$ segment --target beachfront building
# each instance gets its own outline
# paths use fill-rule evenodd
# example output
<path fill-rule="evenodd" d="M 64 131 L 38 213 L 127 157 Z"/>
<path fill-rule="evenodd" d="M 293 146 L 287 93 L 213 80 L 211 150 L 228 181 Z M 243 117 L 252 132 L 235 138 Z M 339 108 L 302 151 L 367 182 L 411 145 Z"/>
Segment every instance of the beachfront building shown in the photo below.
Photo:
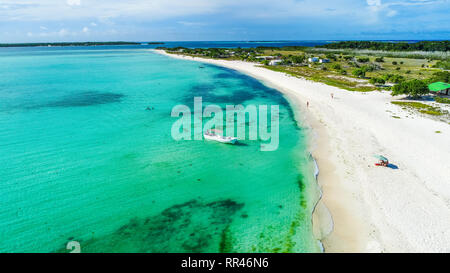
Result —
<path fill-rule="evenodd" d="M 269 66 L 270 64 L 271 66 L 280 64 L 284 61 L 280 60 L 272 60 L 269 62 Z"/>
<path fill-rule="evenodd" d="M 324 58 L 326 59 L 321 59 L 320 58 L 319 63 L 329 63 L 330 61 L 331 60 Z"/>
<path fill-rule="evenodd" d="M 434 93 L 444 95 L 450 95 L 450 84 L 442 82 L 436 82 L 429 85 L 428 86 L 429 90 Z"/>
<path fill-rule="evenodd" d="M 307 59 L 309 60 L 307 61 L 311 62 L 316 63 L 314 62 L 319 62 L 319 58 L 317 57 L 311 57 Z"/>

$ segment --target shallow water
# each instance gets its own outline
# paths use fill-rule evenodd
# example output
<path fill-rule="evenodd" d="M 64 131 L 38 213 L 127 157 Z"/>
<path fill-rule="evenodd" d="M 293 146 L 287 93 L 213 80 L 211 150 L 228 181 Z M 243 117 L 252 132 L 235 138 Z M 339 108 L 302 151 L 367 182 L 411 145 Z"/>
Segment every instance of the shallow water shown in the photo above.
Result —
<path fill-rule="evenodd" d="M 64 251 L 68 241 L 79 240 L 82 252 L 310 252 L 320 251 L 311 231 L 311 213 L 316 197 L 316 189 L 306 148 L 304 130 L 297 126 L 288 103 L 278 92 L 265 86 L 256 80 L 234 71 L 210 65 L 199 68 L 199 63 L 174 59 L 141 49 L 75 50 L 59 49 L 3 51 L 0 57 L 0 252 L 47 252 Z M 280 105 L 280 146 L 275 152 L 260 152 L 260 141 L 243 140 L 241 145 L 229 145 L 200 141 L 174 141 L 171 136 L 171 126 L 176 119 L 169 115 L 176 104 L 193 105 L 193 96 L 202 96 L 203 104 L 214 103 L 223 107 L 227 104 Z"/>

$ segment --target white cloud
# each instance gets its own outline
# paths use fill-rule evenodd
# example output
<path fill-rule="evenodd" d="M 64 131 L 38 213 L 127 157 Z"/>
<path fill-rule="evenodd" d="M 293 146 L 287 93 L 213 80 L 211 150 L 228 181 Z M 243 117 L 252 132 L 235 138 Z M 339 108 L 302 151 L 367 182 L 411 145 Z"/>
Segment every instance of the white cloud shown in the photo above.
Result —
<path fill-rule="evenodd" d="M 187 16 L 222 14 L 230 14 L 230 17 L 257 18 L 275 18 L 279 16 L 283 18 L 306 16 L 310 17 L 319 16 L 324 16 L 323 11 L 332 9 L 337 15 L 344 13 L 351 13 L 356 12 L 348 7 L 354 7 L 354 3 L 361 0 L 343 0 L 338 1 L 294 0 L 285 0 L 281 1 L 265 0 L 188 0 L 133 0 L 121 1 L 99 0 L 91 1 L 71 0 L 27 0 L 28 4 L 15 9 L 0 17 L 1 22 L 9 19 L 30 21 L 39 20 L 72 20 L 93 19 L 107 21 L 119 17 L 150 21 L 180 17 L 181 21 Z M 5 0 L 4 5 L 14 4 L 14 0 Z M 356 7 L 361 7 L 361 3 L 357 3 Z"/>
<path fill-rule="evenodd" d="M 278 24 L 299 21 L 299 25 L 308 22 L 325 27 L 345 24 L 357 28 L 362 25 L 381 27 L 386 24 L 384 20 L 390 19 L 390 21 L 400 18 L 399 14 L 403 16 L 402 24 L 415 23 L 414 15 L 427 16 L 431 14 L 422 12 L 421 7 L 427 5 L 429 9 L 436 8 L 434 4 L 444 9 L 449 0 L 323 0 L 281 0 L 277 1 L 269 0 L 130 0 L 122 1 L 98 0 L 23 0 L 23 4 L 17 5 L 18 0 L 0 0 L 0 26 L 9 24 L 8 29 L 18 29 L 22 36 L 28 29 L 23 30 L 17 22 L 31 23 L 33 26 L 43 24 L 50 26 L 57 25 L 64 28 L 77 29 L 76 33 L 82 35 L 85 26 L 91 34 L 95 30 L 96 34 L 107 29 L 115 28 L 120 33 L 129 33 L 134 30 L 151 28 L 154 21 L 165 20 L 169 23 L 167 27 L 172 27 L 176 24 L 196 28 L 214 28 L 222 23 L 232 25 L 243 21 L 251 26 L 243 26 L 242 31 L 250 29 L 252 24 L 260 23 L 274 27 Z M 41 29 L 42 33 L 51 33 L 58 37 L 58 31 L 49 31 Z M 70 38 L 71 32 L 66 31 L 60 34 Z M 411 12 L 414 8 L 418 12 Z M 210 27 L 213 22 L 215 26 Z"/>
<path fill-rule="evenodd" d="M 68 30 L 63 28 L 64 29 L 61 29 L 58 33 L 59 36 L 63 37 L 69 34 Z"/>
<path fill-rule="evenodd" d="M 381 0 L 368 0 L 366 1 L 369 6 L 380 6 L 381 4 Z"/>
<path fill-rule="evenodd" d="M 207 24 L 200 22 L 181 21 L 179 21 L 176 23 L 186 26 L 203 26 Z"/>
<path fill-rule="evenodd" d="M 48 30 L 48 28 L 44 26 L 40 26 L 40 29 L 43 30 Z"/>
<path fill-rule="evenodd" d="M 83 33 L 89 33 L 89 31 L 90 31 L 88 27 L 84 27 L 82 30 Z"/>
<path fill-rule="evenodd" d="M 67 4 L 70 6 L 80 6 L 81 4 L 81 0 L 67 0 Z"/>
<path fill-rule="evenodd" d="M 390 10 L 387 12 L 387 16 L 390 17 L 392 17 L 396 15 L 397 15 L 398 12 L 395 10 Z"/>

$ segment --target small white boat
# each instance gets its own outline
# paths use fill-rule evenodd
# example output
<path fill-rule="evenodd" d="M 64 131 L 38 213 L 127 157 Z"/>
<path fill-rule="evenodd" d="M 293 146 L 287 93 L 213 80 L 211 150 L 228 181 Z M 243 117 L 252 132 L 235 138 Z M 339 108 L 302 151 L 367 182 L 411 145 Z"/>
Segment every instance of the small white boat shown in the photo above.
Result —
<path fill-rule="evenodd" d="M 219 130 L 215 130 L 213 129 L 211 130 L 207 130 L 205 134 L 204 132 L 204 137 L 206 140 L 210 140 L 219 142 L 227 144 L 234 144 L 237 142 L 237 138 L 235 137 L 223 136 L 223 132 Z"/>

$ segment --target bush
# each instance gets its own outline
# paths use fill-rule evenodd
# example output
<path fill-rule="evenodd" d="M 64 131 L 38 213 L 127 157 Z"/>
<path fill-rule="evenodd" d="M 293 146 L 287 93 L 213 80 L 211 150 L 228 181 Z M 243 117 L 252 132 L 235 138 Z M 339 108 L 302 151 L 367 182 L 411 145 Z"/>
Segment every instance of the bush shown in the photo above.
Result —
<path fill-rule="evenodd" d="M 357 59 L 358 62 L 365 63 L 369 62 L 369 58 L 367 57 L 361 57 Z"/>
<path fill-rule="evenodd" d="M 400 75 L 394 74 L 388 74 L 383 77 L 386 82 L 396 83 L 400 83 L 400 82 L 404 81 L 404 77 Z"/>
<path fill-rule="evenodd" d="M 371 72 L 375 70 L 375 67 L 371 65 L 366 65 L 360 68 L 364 69 L 366 72 Z"/>
<path fill-rule="evenodd" d="M 365 77 L 366 71 L 366 70 L 362 68 L 359 68 L 354 70 L 353 69 L 352 73 L 354 76 L 359 77 Z"/>
<path fill-rule="evenodd" d="M 335 55 L 331 53 L 327 53 L 329 54 L 326 54 L 326 58 L 331 60 L 336 61 L 336 59 L 337 59 Z"/>
<path fill-rule="evenodd" d="M 340 64 L 334 64 L 333 63 L 332 68 L 336 70 L 341 70 L 341 68 Z"/>
<path fill-rule="evenodd" d="M 415 79 L 412 80 L 403 82 L 402 82 L 394 86 L 392 90 L 392 96 L 402 95 L 403 94 L 408 95 L 414 98 L 417 98 L 429 93 L 428 87 L 423 81 Z"/>
<path fill-rule="evenodd" d="M 429 82 L 431 83 L 439 81 L 442 82 L 449 83 L 450 81 L 450 72 L 446 71 L 438 71 L 440 72 L 435 72 L 431 78 L 430 78 Z"/>
<path fill-rule="evenodd" d="M 439 97 L 435 97 L 435 101 L 439 103 L 450 104 L 450 99 L 448 98 Z"/>
<path fill-rule="evenodd" d="M 394 62 L 393 60 L 392 65 L 397 65 L 398 64 L 395 60 Z"/>
<path fill-rule="evenodd" d="M 344 55 L 346 56 L 343 56 L 344 60 L 348 61 L 353 59 L 353 56 L 348 55 Z"/>
<path fill-rule="evenodd" d="M 371 66 L 369 66 L 365 65 L 360 68 L 353 70 L 352 74 L 355 76 L 360 77 L 365 77 L 366 73 L 366 72 L 370 72 L 374 70 L 375 69 Z"/>
<path fill-rule="evenodd" d="M 433 67 L 438 68 L 447 69 L 445 70 L 450 70 L 450 61 L 440 61 L 436 63 Z"/>
<path fill-rule="evenodd" d="M 375 62 L 380 62 L 378 63 L 384 62 L 384 57 L 377 57 L 376 59 L 375 57 Z"/>
<path fill-rule="evenodd" d="M 372 78 L 368 81 L 372 84 L 385 84 L 385 80 L 382 78 L 372 77 L 374 78 Z"/>
<path fill-rule="evenodd" d="M 300 55 L 302 56 L 293 56 L 292 60 L 294 61 L 292 62 L 299 63 L 303 63 L 305 60 L 306 59 L 304 55 Z"/>

